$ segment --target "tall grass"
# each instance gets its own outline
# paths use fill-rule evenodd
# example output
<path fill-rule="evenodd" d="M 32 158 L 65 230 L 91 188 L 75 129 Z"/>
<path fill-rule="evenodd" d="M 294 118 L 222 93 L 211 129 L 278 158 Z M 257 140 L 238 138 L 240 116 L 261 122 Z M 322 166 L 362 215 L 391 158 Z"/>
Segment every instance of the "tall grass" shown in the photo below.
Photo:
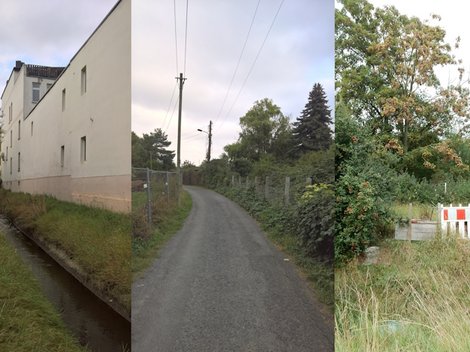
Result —
<path fill-rule="evenodd" d="M 66 252 L 69 257 L 83 269 L 92 285 L 119 302 L 130 311 L 131 289 L 131 276 L 130 272 L 131 260 L 131 242 L 130 238 L 131 226 L 130 215 L 117 214 L 109 211 L 56 200 L 50 197 L 8 192 L 0 189 L 0 212 L 7 215 L 13 221 L 24 231 L 33 233 Z"/>
<path fill-rule="evenodd" d="M 409 204 L 401 203 L 395 203 L 391 208 L 392 213 L 395 217 L 400 218 L 405 218 L 426 220 L 430 220 L 437 221 L 437 205 L 418 203 L 412 203 L 411 210 L 411 215 L 410 212 L 410 208 Z"/>
<path fill-rule="evenodd" d="M 0 351 L 27 352 L 31 351 L 44 352 L 75 352 L 84 351 L 66 328 L 52 305 L 43 295 L 38 283 L 12 247 L 6 240 L 4 235 L 0 233 Z"/>
<path fill-rule="evenodd" d="M 443 351 L 470 352 L 470 243 L 452 238 L 415 243 L 385 241 L 382 246 L 378 265 L 364 266 L 354 262 L 335 271 L 336 328 L 335 351 Z"/>
<path fill-rule="evenodd" d="M 166 198 L 158 202 L 158 199 L 153 209 L 159 214 L 153 214 L 154 223 L 152 225 L 153 229 L 149 231 L 146 222 L 146 216 L 141 206 L 134 209 L 134 202 L 133 205 L 133 226 L 132 249 L 132 272 L 135 278 L 144 271 L 155 259 L 159 251 L 167 242 L 182 226 L 192 207 L 192 200 L 190 196 L 187 192 L 182 192 L 181 197 L 181 203 L 179 208 L 175 202 L 167 202 Z M 141 197 L 137 196 L 133 201 L 142 202 Z"/>

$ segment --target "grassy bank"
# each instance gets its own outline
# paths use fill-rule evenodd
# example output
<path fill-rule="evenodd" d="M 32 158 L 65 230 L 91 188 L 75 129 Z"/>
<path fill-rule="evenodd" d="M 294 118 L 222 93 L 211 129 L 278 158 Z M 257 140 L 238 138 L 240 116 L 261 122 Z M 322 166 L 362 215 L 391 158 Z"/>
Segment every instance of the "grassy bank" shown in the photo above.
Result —
<path fill-rule="evenodd" d="M 459 352 L 470 351 L 470 325 L 469 321 L 470 293 L 470 243 L 453 238 L 443 240 L 437 239 L 432 241 L 411 243 L 388 240 L 381 245 L 381 253 L 378 265 L 364 266 L 354 261 L 335 271 L 336 325 L 335 351 L 434 351 L 438 352 L 453 351 Z"/>
<path fill-rule="evenodd" d="M 24 264 L 16 253 L 14 248 L 6 241 L 4 235 L 0 233 L 0 351 L 28 352 L 32 351 L 43 352 L 85 351 L 72 336 L 65 327 L 58 314 L 50 303 L 42 294 L 39 285 L 28 268 Z"/>
<path fill-rule="evenodd" d="M 50 197 L 8 192 L 0 189 L 0 213 L 4 214 L 25 232 L 33 233 L 66 252 L 69 257 L 82 268 L 91 284 L 107 295 L 112 297 L 130 310 L 131 290 L 131 282 L 130 265 L 131 261 L 130 240 L 131 223 L 130 216 L 114 213 L 106 210 L 88 207 L 66 202 L 59 201 Z"/>
<path fill-rule="evenodd" d="M 177 208 L 176 204 L 167 205 L 166 207 L 159 207 L 159 217 L 154 229 L 149 236 L 145 238 L 137 237 L 133 237 L 132 244 L 132 274 L 137 275 L 147 268 L 157 256 L 159 251 L 166 243 L 182 226 L 192 207 L 192 201 L 190 196 L 187 192 L 183 192 L 181 198 L 181 206 Z M 142 203 L 141 197 L 137 196 L 133 197 L 133 210 L 135 201 Z"/>
<path fill-rule="evenodd" d="M 293 232 L 291 223 L 293 218 L 292 209 L 271 205 L 245 192 L 239 192 L 238 190 L 230 188 L 220 188 L 215 190 L 226 196 L 241 206 L 251 214 L 259 223 L 263 230 L 267 233 L 268 237 L 278 248 L 289 256 L 300 270 L 303 276 L 307 278 L 312 288 L 316 293 L 319 299 L 332 310 L 334 305 L 334 287 L 333 264 L 328 262 L 322 261 L 317 258 L 308 256 L 305 252 L 298 237 Z"/>

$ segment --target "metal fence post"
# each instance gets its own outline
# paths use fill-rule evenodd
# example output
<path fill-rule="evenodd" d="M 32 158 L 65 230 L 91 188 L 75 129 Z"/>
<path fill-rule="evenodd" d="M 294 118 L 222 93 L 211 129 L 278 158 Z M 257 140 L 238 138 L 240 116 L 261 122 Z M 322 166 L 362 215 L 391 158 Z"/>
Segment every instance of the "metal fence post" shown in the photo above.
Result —
<path fill-rule="evenodd" d="M 284 197 L 285 205 L 288 206 L 290 201 L 290 177 L 286 175 L 285 182 Z"/>
<path fill-rule="evenodd" d="M 166 172 L 166 184 L 167 198 L 168 203 L 170 199 L 170 195 L 169 178 L 169 172 Z"/>
<path fill-rule="evenodd" d="M 147 174 L 147 214 L 148 226 L 151 227 L 152 221 L 152 215 L 151 200 L 151 196 L 150 173 L 150 169 L 146 168 Z"/>
<path fill-rule="evenodd" d="M 269 189 L 270 177 L 268 176 L 266 176 L 265 181 L 265 198 L 266 200 L 269 199 Z"/>

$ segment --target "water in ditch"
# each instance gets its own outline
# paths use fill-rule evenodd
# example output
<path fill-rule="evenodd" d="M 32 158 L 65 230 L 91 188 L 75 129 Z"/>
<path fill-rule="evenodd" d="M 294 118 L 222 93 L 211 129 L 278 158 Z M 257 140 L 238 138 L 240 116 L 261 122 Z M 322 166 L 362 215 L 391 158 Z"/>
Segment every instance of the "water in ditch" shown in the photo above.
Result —
<path fill-rule="evenodd" d="M 7 239 L 16 249 L 18 253 L 40 283 L 43 292 L 61 314 L 63 320 L 82 345 L 87 346 L 92 352 L 111 352 L 130 351 L 131 335 L 131 324 L 115 312 L 80 283 L 31 240 L 10 226 L 5 219 L 0 218 L 0 229 Z"/>

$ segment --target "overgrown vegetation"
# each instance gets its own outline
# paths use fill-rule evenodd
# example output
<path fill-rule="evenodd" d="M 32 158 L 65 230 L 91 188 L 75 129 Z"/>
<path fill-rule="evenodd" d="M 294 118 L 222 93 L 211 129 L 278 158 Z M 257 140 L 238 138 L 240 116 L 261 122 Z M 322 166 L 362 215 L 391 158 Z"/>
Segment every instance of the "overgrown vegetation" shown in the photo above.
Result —
<path fill-rule="evenodd" d="M 6 240 L 4 235 L 0 233 L 0 300 L 1 304 L 0 313 L 0 350 L 7 351 L 27 352 L 31 351 L 44 352 L 74 352 L 85 351 L 66 329 L 59 315 L 51 304 L 42 294 L 38 283 L 12 247 Z"/>
<path fill-rule="evenodd" d="M 470 190 L 469 94 L 468 81 L 463 80 L 464 68 L 452 53 L 452 46 L 445 41 L 445 32 L 438 24 L 440 17 L 436 14 L 428 21 L 402 15 L 393 7 L 376 8 L 365 0 L 340 0 L 341 5 L 336 11 L 336 41 L 335 45 L 337 100 L 336 111 L 336 196 L 335 259 L 338 265 L 335 274 L 336 326 L 335 349 L 341 351 L 464 351 L 470 350 L 468 315 L 469 293 L 469 243 L 453 238 L 414 243 L 390 240 L 395 222 L 411 217 L 435 218 L 437 203 L 469 203 Z M 456 65 L 456 84 L 442 86 L 435 72 L 437 66 Z M 370 245 L 380 245 L 379 264 L 363 265 L 362 253 Z M 407 202 L 417 203 L 414 213 L 408 215 Z"/>
<path fill-rule="evenodd" d="M 158 217 L 154 217 L 156 221 L 152 230 L 149 230 L 145 221 L 141 221 L 137 218 L 146 212 L 142 212 L 139 204 L 143 206 L 142 198 L 147 199 L 137 194 L 133 195 L 133 225 L 134 227 L 132 241 L 132 272 L 134 276 L 138 275 L 150 265 L 153 260 L 157 257 L 159 251 L 164 245 L 182 226 L 191 209 L 192 203 L 190 195 L 186 192 L 182 192 L 181 199 L 181 204 L 179 208 L 175 202 L 169 203 L 162 200 L 158 203 L 159 207 L 153 207 L 159 211 Z"/>
<path fill-rule="evenodd" d="M 367 266 L 357 265 L 357 261 L 352 261 L 343 269 L 335 272 L 336 325 L 335 350 L 347 352 L 358 351 L 428 351 L 445 352 L 449 351 L 464 352 L 470 350 L 470 325 L 468 321 L 468 308 L 470 304 L 470 243 L 453 238 L 414 243 L 385 241 L 382 245 L 378 264 Z"/>
<path fill-rule="evenodd" d="M 343 0 L 341 9 L 336 11 L 336 43 L 335 47 L 337 95 L 336 122 L 336 156 L 337 222 L 335 240 L 336 259 L 341 263 L 362 253 L 366 247 L 387 236 L 389 225 L 394 221 L 389 206 L 395 202 L 415 202 L 435 205 L 439 202 L 469 203 L 470 175 L 470 143 L 468 139 L 469 95 L 468 81 L 464 81 L 462 63 L 453 56 L 451 45 L 445 42 L 445 31 L 437 25 L 440 18 L 436 15 L 429 22 L 400 14 L 394 7 L 375 8 L 365 0 Z M 442 86 L 434 70 L 438 66 L 453 65 L 457 65 L 455 85 Z"/>
<path fill-rule="evenodd" d="M 61 201 L 42 195 L 33 195 L 0 190 L 0 213 L 5 214 L 9 220 L 13 222 L 24 231 L 41 237 L 42 239 L 64 251 L 70 259 L 77 263 L 86 274 L 87 278 L 92 285 L 119 302 L 130 312 L 131 292 L 131 258 L 130 243 L 131 221 L 130 216 L 111 212 L 103 209 L 99 209 Z"/>

